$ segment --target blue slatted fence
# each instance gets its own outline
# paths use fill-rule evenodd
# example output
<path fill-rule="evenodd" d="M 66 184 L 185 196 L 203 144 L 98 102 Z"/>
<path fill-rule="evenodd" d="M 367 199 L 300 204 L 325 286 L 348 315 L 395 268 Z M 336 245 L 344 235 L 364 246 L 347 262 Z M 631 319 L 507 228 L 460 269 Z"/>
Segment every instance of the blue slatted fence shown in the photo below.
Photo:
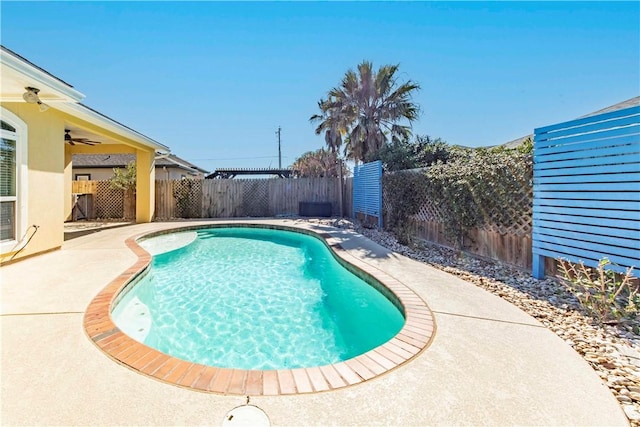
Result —
<path fill-rule="evenodd" d="M 533 275 L 537 278 L 544 278 L 544 257 L 561 258 L 595 267 L 601 258 L 608 257 L 615 265 L 610 268 L 623 273 L 627 267 L 634 266 L 634 276 L 640 268 L 640 106 L 629 108 L 536 129 L 534 141 L 533 234 Z"/>
<path fill-rule="evenodd" d="M 381 161 L 375 161 L 354 167 L 353 190 L 353 214 L 356 219 L 360 213 L 366 217 L 377 217 L 378 228 L 382 228 L 382 165 Z"/>

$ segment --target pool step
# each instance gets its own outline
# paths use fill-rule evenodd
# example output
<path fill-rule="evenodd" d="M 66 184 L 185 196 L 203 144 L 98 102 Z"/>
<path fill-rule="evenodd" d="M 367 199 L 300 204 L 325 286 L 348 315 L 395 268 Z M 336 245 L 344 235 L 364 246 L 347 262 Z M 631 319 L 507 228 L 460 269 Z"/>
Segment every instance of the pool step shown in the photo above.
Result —
<path fill-rule="evenodd" d="M 150 312 L 147 306 L 135 296 L 133 298 L 121 308 L 119 303 L 117 310 L 114 310 L 113 315 L 115 322 L 121 330 L 132 338 L 140 342 L 144 342 L 151 329 L 152 320 Z"/>

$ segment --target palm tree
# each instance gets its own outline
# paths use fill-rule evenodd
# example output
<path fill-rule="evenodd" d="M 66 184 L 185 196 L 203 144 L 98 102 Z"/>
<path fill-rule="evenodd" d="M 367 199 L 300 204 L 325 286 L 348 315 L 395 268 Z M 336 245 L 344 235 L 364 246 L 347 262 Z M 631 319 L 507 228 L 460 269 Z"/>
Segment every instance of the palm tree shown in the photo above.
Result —
<path fill-rule="evenodd" d="M 315 134 L 325 134 L 325 142 L 332 152 L 338 151 L 344 142 L 346 157 L 362 162 L 369 152 L 376 151 L 389 142 L 407 139 L 411 134 L 411 123 L 418 118 L 419 108 L 412 100 L 412 94 L 421 87 L 410 80 L 398 86 L 397 77 L 398 65 L 387 65 L 380 67 L 377 73 L 373 71 L 372 62 L 364 61 L 358 65 L 358 72 L 348 70 L 339 86 L 330 90 L 326 99 L 322 99 L 317 103 L 321 113 L 311 116 L 310 121 L 318 124 Z"/>
<path fill-rule="evenodd" d="M 310 121 L 319 123 L 315 131 L 318 136 L 323 132 L 325 133 L 325 143 L 332 153 L 337 153 L 342 145 L 342 135 L 348 131 L 349 124 L 343 119 L 344 117 L 337 107 L 332 107 L 327 100 L 319 100 L 318 106 L 322 113 L 311 116 Z"/>
<path fill-rule="evenodd" d="M 343 160 L 339 159 L 335 151 L 329 151 L 322 148 L 315 151 L 306 152 L 296 160 L 291 167 L 294 171 L 295 176 L 300 177 L 338 177 L 340 174 L 340 166 L 344 172 L 346 166 Z"/>

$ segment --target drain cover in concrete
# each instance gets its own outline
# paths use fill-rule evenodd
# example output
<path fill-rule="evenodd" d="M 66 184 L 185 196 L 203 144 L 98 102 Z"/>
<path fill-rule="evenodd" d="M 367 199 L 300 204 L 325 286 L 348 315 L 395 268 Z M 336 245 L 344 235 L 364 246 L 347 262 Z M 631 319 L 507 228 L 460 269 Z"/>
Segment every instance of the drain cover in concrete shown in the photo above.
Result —
<path fill-rule="evenodd" d="M 238 427 L 242 426 L 253 427 L 270 427 L 270 420 L 264 411 L 257 407 L 252 405 L 244 405 L 235 408 L 228 412 L 225 417 L 222 424 L 223 427 Z"/>

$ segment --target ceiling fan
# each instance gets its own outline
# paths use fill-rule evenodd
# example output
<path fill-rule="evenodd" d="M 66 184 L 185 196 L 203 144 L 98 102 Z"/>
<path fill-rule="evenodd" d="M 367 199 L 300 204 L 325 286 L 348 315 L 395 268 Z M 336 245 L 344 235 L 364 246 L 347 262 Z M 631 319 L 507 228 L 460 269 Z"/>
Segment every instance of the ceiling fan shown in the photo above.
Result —
<path fill-rule="evenodd" d="M 66 142 L 73 146 L 76 143 L 80 143 L 92 146 L 96 144 L 101 144 L 101 142 L 90 140 L 87 138 L 73 138 L 70 134 L 70 130 L 66 129 L 65 130 L 65 134 L 64 138 L 65 142 Z"/>

